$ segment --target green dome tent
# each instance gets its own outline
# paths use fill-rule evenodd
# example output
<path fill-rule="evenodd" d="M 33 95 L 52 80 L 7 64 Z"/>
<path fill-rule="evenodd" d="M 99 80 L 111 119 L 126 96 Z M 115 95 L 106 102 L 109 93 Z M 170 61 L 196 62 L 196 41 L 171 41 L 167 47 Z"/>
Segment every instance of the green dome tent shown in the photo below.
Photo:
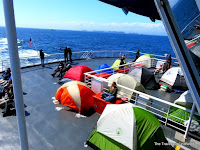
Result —
<path fill-rule="evenodd" d="M 88 145 L 94 148 L 98 148 L 102 150 L 122 150 L 120 149 L 127 150 L 142 150 L 144 149 L 153 150 L 157 147 L 153 142 L 166 142 L 162 129 L 160 127 L 160 123 L 156 117 L 147 111 L 141 108 L 134 106 L 130 104 L 122 104 L 118 105 L 108 104 L 105 109 L 103 113 L 99 119 L 97 123 L 97 127 L 92 133 L 87 142 Z M 164 149 L 165 147 L 160 146 L 159 149 Z"/>
<path fill-rule="evenodd" d="M 146 93 L 146 91 L 143 85 L 138 82 L 133 76 L 126 74 L 119 73 L 115 74 L 109 77 L 108 80 L 112 82 L 114 81 L 118 84 L 129 88 L 132 89 L 145 93 Z M 117 97 L 121 97 L 119 98 L 125 97 L 129 99 L 129 100 L 136 94 L 131 91 L 123 88 L 118 87 L 118 92 Z"/>
<path fill-rule="evenodd" d="M 156 62 L 156 60 L 152 58 L 154 58 L 154 55 L 148 54 L 146 54 L 141 56 L 135 61 L 136 65 L 138 62 L 138 64 L 142 64 L 145 65 L 146 68 L 152 68 L 150 67 L 155 66 Z"/>

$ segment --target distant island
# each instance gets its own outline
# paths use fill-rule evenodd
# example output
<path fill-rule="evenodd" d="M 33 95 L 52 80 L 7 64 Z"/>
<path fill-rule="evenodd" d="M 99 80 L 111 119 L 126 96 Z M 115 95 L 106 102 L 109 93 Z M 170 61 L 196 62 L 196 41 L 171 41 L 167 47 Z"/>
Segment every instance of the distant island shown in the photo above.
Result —
<path fill-rule="evenodd" d="M 111 33 L 116 34 L 114 33 L 119 34 L 132 34 L 139 35 L 139 33 L 128 33 L 120 31 L 102 31 L 96 30 L 90 31 L 86 30 L 82 30 L 82 31 L 87 32 L 93 32 L 106 33 Z"/>

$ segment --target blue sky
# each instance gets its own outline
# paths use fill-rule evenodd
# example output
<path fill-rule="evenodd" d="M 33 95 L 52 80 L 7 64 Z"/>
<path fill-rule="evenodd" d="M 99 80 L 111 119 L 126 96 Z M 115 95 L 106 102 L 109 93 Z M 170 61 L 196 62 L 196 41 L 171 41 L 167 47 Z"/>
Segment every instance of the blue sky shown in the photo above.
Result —
<path fill-rule="evenodd" d="M 41 28 L 55 29 L 78 30 L 85 30 L 92 31 L 96 30 L 101 31 L 120 31 L 128 33 L 134 33 L 160 35 L 166 35 L 164 27 L 161 21 L 156 21 L 154 24 L 148 17 L 144 17 L 130 12 L 126 16 L 121 9 L 104 3 L 97 0 L 31 0 L 14 0 L 14 5 L 16 25 L 18 27 Z M 3 11 L 3 7 L 4 6 L 0 5 L 0 26 L 5 26 L 4 19 Z"/>

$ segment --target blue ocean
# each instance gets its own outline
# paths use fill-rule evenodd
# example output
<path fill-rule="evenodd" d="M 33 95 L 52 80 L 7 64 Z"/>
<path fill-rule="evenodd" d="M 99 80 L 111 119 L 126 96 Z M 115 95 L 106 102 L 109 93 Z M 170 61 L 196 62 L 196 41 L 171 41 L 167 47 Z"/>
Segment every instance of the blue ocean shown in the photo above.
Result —
<path fill-rule="evenodd" d="M 61 53 L 63 52 L 59 49 L 67 46 L 71 48 L 72 52 L 85 51 L 117 50 L 132 51 L 137 51 L 139 48 L 141 52 L 145 53 L 162 55 L 171 53 L 173 57 L 175 56 L 170 44 L 167 36 L 155 36 L 149 35 L 131 34 L 127 34 L 119 32 L 101 32 L 93 31 L 95 32 L 81 31 L 58 30 L 44 29 L 17 28 L 17 39 L 20 58 L 27 57 L 32 57 L 38 55 L 37 51 L 41 49 L 47 54 Z M 6 36 L 6 30 L 4 27 L 0 27 L 0 60 L 8 59 L 8 46 Z M 33 42 L 30 48 L 29 44 L 29 40 L 31 36 Z"/>

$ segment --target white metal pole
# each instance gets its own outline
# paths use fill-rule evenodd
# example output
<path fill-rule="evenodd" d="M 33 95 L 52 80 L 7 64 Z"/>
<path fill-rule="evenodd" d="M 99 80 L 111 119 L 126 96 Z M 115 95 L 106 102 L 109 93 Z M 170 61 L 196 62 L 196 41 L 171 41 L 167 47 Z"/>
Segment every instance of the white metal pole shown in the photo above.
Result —
<path fill-rule="evenodd" d="M 191 123 L 193 115 L 194 115 L 195 107 L 195 103 L 193 103 L 193 104 L 190 116 L 188 122 L 185 133 L 184 137 L 185 139 L 186 140 L 188 133 Z"/>
<path fill-rule="evenodd" d="M 195 0 L 197 5 L 199 9 L 200 12 L 200 1 L 199 0 Z"/>
<path fill-rule="evenodd" d="M 13 84 L 15 100 L 16 114 L 17 112 L 18 127 L 20 139 L 21 150 L 28 150 L 28 143 L 26 126 L 25 115 L 24 106 L 21 80 L 20 63 L 18 51 L 15 22 L 14 15 L 13 1 L 11 0 L 3 0 L 4 10 L 5 20 L 7 35 L 8 45 L 10 60 L 12 75 Z"/>
<path fill-rule="evenodd" d="M 32 37 L 31 38 L 31 39 L 36 50 L 37 51 L 38 51 L 36 46 Z"/>
<path fill-rule="evenodd" d="M 190 88 L 191 95 L 194 101 L 194 103 L 193 107 L 195 107 L 196 106 L 199 113 L 200 113 L 200 102 L 198 90 L 199 90 L 197 86 L 196 88 L 194 81 L 195 83 L 196 81 L 194 80 L 198 78 L 197 70 L 196 72 L 195 66 L 184 43 L 183 37 L 182 37 L 179 29 L 175 19 L 174 20 L 173 14 L 170 8 L 167 0 L 154 0 L 155 3 L 161 18 L 168 34 L 169 39 L 172 46 L 179 62 L 181 65 L 183 73 L 187 83 L 189 90 Z M 187 133 L 189 129 L 194 112 L 194 108 L 191 109 L 193 109 L 191 113 L 189 121 L 185 134 L 184 138 L 186 139 L 187 137 Z M 187 55 L 188 57 L 185 58 L 183 54 Z M 190 72 L 191 68 L 194 71 L 192 72 Z M 194 76 L 192 78 L 191 74 L 193 73 Z M 198 79 L 196 85 L 197 84 L 200 84 L 199 83 Z M 186 61 L 187 59 L 187 63 Z"/>
<path fill-rule="evenodd" d="M 199 91 L 199 87 L 198 89 L 199 84 L 200 84 L 198 79 L 199 77 L 198 73 L 195 67 L 194 63 L 184 42 L 184 40 L 181 34 L 175 19 L 172 17 L 172 13 L 166 0 L 160 1 L 162 0 L 154 0 L 166 30 L 168 34 L 169 39 L 175 54 L 180 64 L 189 89 L 190 89 L 191 95 L 193 99 L 197 109 L 200 115 L 200 99 L 198 91 Z M 165 6 L 165 9 L 167 9 L 168 17 L 170 18 L 167 18 L 166 12 L 165 11 L 163 7 Z M 168 20 L 168 19 L 171 19 L 172 20 Z M 173 23 L 173 27 L 172 25 Z"/>

